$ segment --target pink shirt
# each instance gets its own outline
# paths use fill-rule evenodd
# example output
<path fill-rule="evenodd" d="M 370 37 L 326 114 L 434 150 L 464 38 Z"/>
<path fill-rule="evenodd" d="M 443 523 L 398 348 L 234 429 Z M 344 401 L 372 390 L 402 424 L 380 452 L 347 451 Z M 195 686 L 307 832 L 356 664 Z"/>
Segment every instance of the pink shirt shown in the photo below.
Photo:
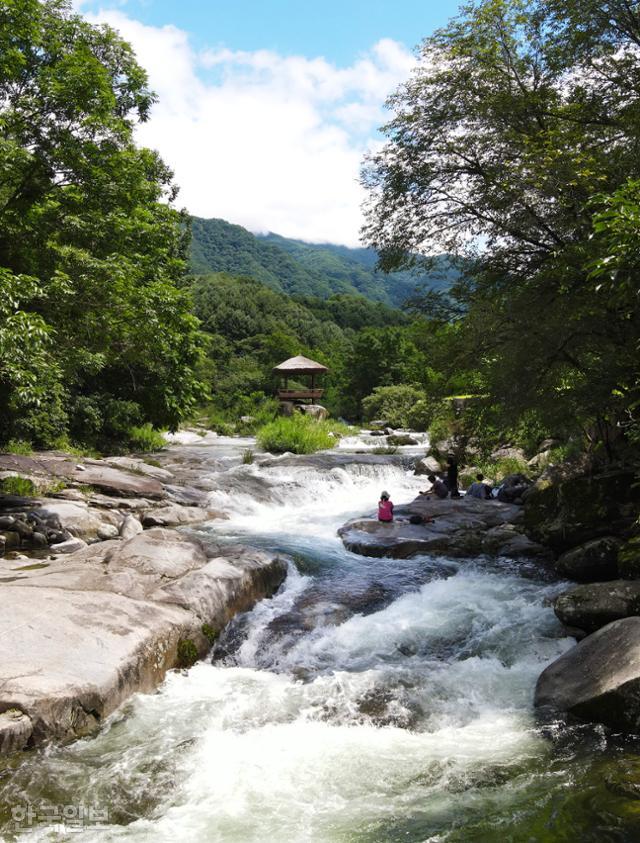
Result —
<path fill-rule="evenodd" d="M 380 500 L 378 507 L 378 519 L 381 521 L 389 522 L 393 521 L 393 503 L 389 500 Z"/>

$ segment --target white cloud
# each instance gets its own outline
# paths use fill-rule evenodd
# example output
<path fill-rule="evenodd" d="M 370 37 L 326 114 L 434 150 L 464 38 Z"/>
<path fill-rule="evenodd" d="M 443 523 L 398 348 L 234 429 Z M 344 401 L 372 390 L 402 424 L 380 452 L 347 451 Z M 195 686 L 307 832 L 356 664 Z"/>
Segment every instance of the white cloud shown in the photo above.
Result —
<path fill-rule="evenodd" d="M 107 22 L 132 43 L 159 99 L 148 122 L 138 128 L 138 141 L 157 150 L 174 170 L 181 189 L 179 203 L 198 216 L 225 218 L 255 231 L 270 231 L 310 241 L 357 245 L 363 195 L 358 178 L 364 151 L 376 144 L 375 129 L 386 119 L 382 106 L 387 95 L 409 74 L 414 61 L 412 54 L 396 42 L 384 38 L 347 68 L 339 68 L 322 58 L 286 57 L 267 50 L 248 52 L 220 49 L 195 52 L 187 33 L 173 26 L 153 27 L 144 25 L 117 9 L 86 15 L 93 22 Z"/>

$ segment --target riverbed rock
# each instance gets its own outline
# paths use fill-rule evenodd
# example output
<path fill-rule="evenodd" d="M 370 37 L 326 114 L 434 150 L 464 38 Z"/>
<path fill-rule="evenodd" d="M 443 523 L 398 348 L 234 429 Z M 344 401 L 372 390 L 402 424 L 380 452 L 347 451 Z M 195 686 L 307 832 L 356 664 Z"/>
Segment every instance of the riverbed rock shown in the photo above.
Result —
<path fill-rule="evenodd" d="M 316 404 L 302 404 L 297 407 L 298 412 L 311 417 L 317 420 L 324 420 L 328 418 L 329 414 L 328 410 L 324 406 Z"/>
<path fill-rule="evenodd" d="M 25 748 L 31 737 L 33 732 L 33 727 L 30 718 L 20 710 L 16 708 L 11 708 L 0 714 L 0 756 L 9 754 Z"/>
<path fill-rule="evenodd" d="M 172 480 L 172 474 L 167 470 L 160 467 L 148 464 L 144 460 L 131 457 L 110 457 L 105 461 L 109 465 L 116 468 L 121 468 L 127 471 L 155 478 L 163 482 Z"/>
<path fill-rule="evenodd" d="M 55 554 L 71 554 L 81 550 L 87 547 L 87 542 L 80 538 L 74 537 L 59 543 L 51 544 L 51 552 Z"/>
<path fill-rule="evenodd" d="M 105 524 L 107 523 L 101 525 L 97 532 L 97 537 L 103 540 L 110 540 L 116 538 L 119 534 L 118 527 L 112 524 Z"/>
<path fill-rule="evenodd" d="M 615 730 L 636 733 L 640 730 L 640 617 L 630 617 L 608 624 L 583 640 L 546 668 L 538 679 L 535 694 L 535 706 L 548 714 L 563 713 L 572 715 L 581 720 L 599 722 Z"/>
<path fill-rule="evenodd" d="M 366 556 L 379 557 L 406 558 L 419 554 L 439 555 L 444 554 L 459 557 L 486 554 L 545 559 L 548 552 L 542 547 L 526 538 L 512 525 L 519 517 L 519 507 L 492 501 L 483 501 L 472 498 L 439 500 L 428 496 L 420 496 L 406 507 L 397 507 L 395 521 L 389 524 L 371 518 L 354 520 L 344 525 L 338 532 L 348 550 Z M 419 516 L 426 520 L 419 524 L 409 522 L 410 516 Z"/>
<path fill-rule="evenodd" d="M 114 496 L 142 496 L 157 500 L 164 496 L 162 483 L 158 479 L 114 467 L 101 460 L 87 460 L 81 463 L 59 454 L 51 453 L 43 453 L 33 457 L 10 454 L 0 454 L 0 471 L 12 471 L 24 476 L 45 478 L 47 486 L 53 479 L 62 479 L 84 485 L 89 485 Z"/>
<path fill-rule="evenodd" d="M 626 580 L 615 580 L 615 581 L 584 584 L 571 589 L 559 595 L 554 602 L 554 610 L 560 621 L 568 627 L 573 627 L 591 633 L 616 620 L 640 615 L 640 583 Z"/>
<path fill-rule="evenodd" d="M 225 517 L 223 514 L 215 510 L 205 509 L 194 506 L 182 506 L 178 504 L 171 505 L 157 508 L 145 513 L 142 519 L 142 527 L 147 528 L 157 526 L 172 526 L 191 525 Z"/>
<path fill-rule="evenodd" d="M 420 476 L 424 475 L 426 476 L 437 473 L 441 471 L 441 465 L 433 456 L 428 456 L 418 459 L 415 463 L 414 474 Z"/>
<path fill-rule="evenodd" d="M 43 567 L 15 569 L 12 581 L 3 583 L 3 610 L 0 614 L 0 712 L 15 708 L 27 715 L 23 737 L 8 744 L 11 751 L 24 739 L 35 746 L 49 740 L 64 741 L 94 732 L 114 709 L 135 692 L 153 691 L 167 671 L 178 664 L 178 643 L 191 639 L 201 657 L 211 647 L 203 626 L 217 634 L 235 612 L 248 610 L 256 601 L 274 593 L 286 575 L 286 561 L 276 555 L 237 546 L 207 548 L 197 540 L 172 530 L 152 529 L 126 541 L 104 541 Z M 0 720 L 0 752 L 3 732 Z M 29 722 L 33 731 L 27 737 Z"/>
<path fill-rule="evenodd" d="M 142 532 L 143 528 L 141 522 L 132 515 L 128 514 L 125 517 L 120 526 L 119 531 L 120 536 L 125 540 L 130 539 Z"/>
<path fill-rule="evenodd" d="M 619 469 L 596 475 L 580 474 L 558 482 L 540 480 L 525 494 L 525 529 L 532 539 L 550 547 L 558 554 L 596 538 L 613 535 L 623 537 L 632 527 L 637 517 L 637 510 L 640 505 L 640 490 L 633 470 Z"/>
<path fill-rule="evenodd" d="M 39 511 L 42 517 L 46 519 L 56 519 L 61 529 L 67 530 L 85 539 L 96 536 L 102 524 L 111 520 L 108 516 L 91 508 L 86 502 L 49 499 L 42 499 Z"/>
<path fill-rule="evenodd" d="M 561 576 L 581 582 L 596 582 L 614 579 L 618 574 L 617 559 L 621 541 L 614 537 L 608 536 L 589 541 L 562 554 L 556 562 L 556 570 Z"/>
<path fill-rule="evenodd" d="M 396 433 L 387 436 L 387 444 L 390 446 L 416 446 L 420 443 L 412 435 Z"/>

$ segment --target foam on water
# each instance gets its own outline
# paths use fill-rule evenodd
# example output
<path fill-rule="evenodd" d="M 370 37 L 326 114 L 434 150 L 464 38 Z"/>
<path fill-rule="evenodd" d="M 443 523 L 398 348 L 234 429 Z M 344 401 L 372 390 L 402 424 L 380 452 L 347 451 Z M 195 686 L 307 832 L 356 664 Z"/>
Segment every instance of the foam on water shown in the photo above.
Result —
<path fill-rule="evenodd" d="M 52 751 L 14 778 L 16 793 L 37 794 L 54 778 L 58 794 L 73 794 L 73 802 L 110 804 L 113 813 L 107 832 L 84 832 L 82 840 L 262 842 L 283 839 L 292 843 L 445 839 L 464 811 L 475 817 L 482 809 L 482 782 L 522 782 L 532 768 L 543 767 L 548 749 L 533 721 L 531 700 L 535 680 L 544 666 L 569 646 L 545 600 L 559 587 L 525 579 L 504 565 L 446 560 L 368 560 L 345 552 L 334 531 L 350 516 L 372 511 L 384 486 L 398 504 L 412 499 L 423 482 L 397 465 L 311 465 L 300 463 L 237 466 L 219 476 L 210 503 L 225 510 L 230 520 L 213 522 L 202 534 L 214 539 L 236 537 L 299 554 L 303 574 L 293 567 L 281 592 L 232 625 L 239 639 L 222 660 L 170 674 L 157 694 L 139 695 L 115 715 L 97 738 Z M 400 589 L 380 607 L 349 610 L 336 597 L 341 588 L 353 591 L 384 580 Z M 45 832 L 34 832 L 32 839 L 46 839 Z"/>

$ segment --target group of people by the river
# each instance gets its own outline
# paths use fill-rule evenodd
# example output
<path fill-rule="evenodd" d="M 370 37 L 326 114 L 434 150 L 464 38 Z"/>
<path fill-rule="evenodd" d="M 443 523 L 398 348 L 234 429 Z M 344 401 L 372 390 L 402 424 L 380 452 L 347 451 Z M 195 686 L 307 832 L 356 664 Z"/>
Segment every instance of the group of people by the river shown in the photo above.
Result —
<path fill-rule="evenodd" d="M 446 470 L 439 473 L 439 475 L 433 474 L 427 475 L 431 486 L 428 490 L 420 491 L 421 496 L 432 496 L 439 499 L 454 498 L 461 498 L 458 483 L 458 465 L 454 457 L 450 456 L 447 460 Z M 493 492 L 491 486 L 484 482 L 484 477 L 482 473 L 478 473 L 475 480 L 466 492 L 466 496 L 482 500 L 492 500 Z M 387 491 L 382 491 L 378 506 L 378 520 L 382 522 L 392 522 L 394 518 L 394 506 Z"/>

